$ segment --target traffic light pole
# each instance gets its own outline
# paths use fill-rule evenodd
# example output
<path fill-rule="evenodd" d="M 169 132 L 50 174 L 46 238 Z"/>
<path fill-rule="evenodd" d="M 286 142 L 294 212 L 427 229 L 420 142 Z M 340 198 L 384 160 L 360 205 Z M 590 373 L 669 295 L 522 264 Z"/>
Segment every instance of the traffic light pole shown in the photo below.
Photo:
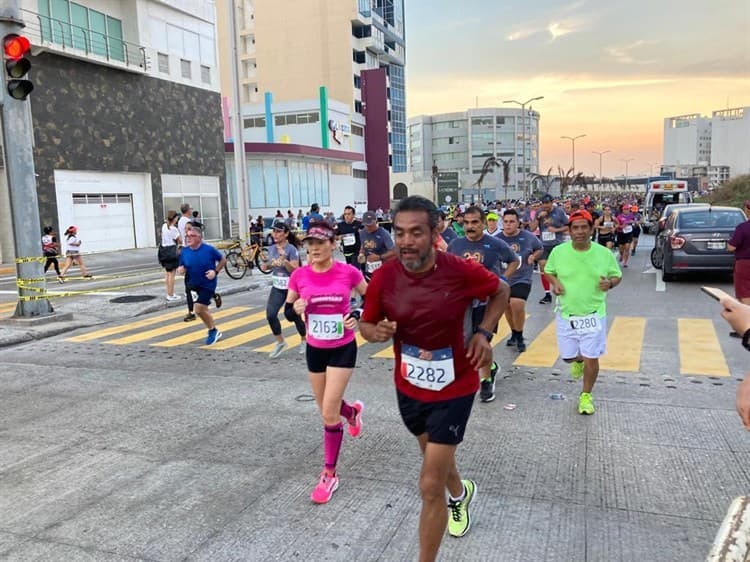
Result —
<path fill-rule="evenodd" d="M 17 277 L 19 285 L 19 299 L 15 313 L 16 317 L 30 318 L 48 315 L 53 312 L 47 297 L 42 262 L 35 259 L 42 256 L 38 202 L 33 156 L 32 133 L 27 115 L 29 100 L 11 98 L 5 83 L 0 90 L 2 109 L 2 129 L 5 167 L 7 174 L 12 225 L 16 258 L 33 258 L 29 260 L 19 259 L 16 265 Z M 22 32 L 24 25 L 21 18 L 19 0 L 0 0 L 0 37 L 5 37 L 9 34 Z"/>

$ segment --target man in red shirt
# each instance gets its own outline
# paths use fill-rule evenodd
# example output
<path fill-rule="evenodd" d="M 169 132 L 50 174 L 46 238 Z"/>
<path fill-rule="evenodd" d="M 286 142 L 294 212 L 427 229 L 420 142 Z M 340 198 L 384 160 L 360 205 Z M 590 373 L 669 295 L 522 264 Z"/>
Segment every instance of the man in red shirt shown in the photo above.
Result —
<path fill-rule="evenodd" d="M 492 362 L 491 331 L 507 308 L 510 293 L 508 285 L 481 265 L 434 249 L 434 243 L 440 235 L 438 226 L 439 212 L 433 203 L 423 197 L 411 196 L 402 200 L 394 217 L 396 259 L 385 263 L 374 273 L 369 286 L 360 328 L 363 337 L 372 342 L 385 342 L 393 338 L 395 361 L 394 377 L 400 413 L 406 427 L 416 436 L 423 455 L 420 485 L 422 504 L 419 529 L 421 561 L 435 560 L 447 522 L 451 536 L 463 536 L 470 528 L 469 506 L 476 493 L 476 482 L 460 478 L 455 461 L 456 447 L 462 440 L 479 384 L 478 369 Z M 471 307 L 473 299 L 490 299 L 483 320 L 475 332 L 471 330 Z M 450 495 L 448 503 L 450 518 L 445 508 L 446 487 Z"/>

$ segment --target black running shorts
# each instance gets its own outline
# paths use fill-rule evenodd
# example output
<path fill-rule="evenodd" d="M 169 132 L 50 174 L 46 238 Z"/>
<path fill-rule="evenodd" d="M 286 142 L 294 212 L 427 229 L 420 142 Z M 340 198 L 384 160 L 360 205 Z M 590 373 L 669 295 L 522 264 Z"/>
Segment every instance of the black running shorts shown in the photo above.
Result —
<path fill-rule="evenodd" d="M 531 285 L 527 283 L 518 283 L 510 286 L 510 298 L 515 298 L 524 300 L 527 300 L 531 289 Z"/>
<path fill-rule="evenodd" d="M 306 349 L 306 359 L 309 372 L 314 373 L 326 373 L 327 367 L 348 368 L 354 368 L 356 363 L 357 353 L 357 348 L 356 339 L 339 347 L 329 348 L 320 348 L 307 344 Z"/>
<path fill-rule="evenodd" d="M 475 398 L 475 394 L 436 402 L 422 402 L 397 392 L 399 410 L 404 424 L 413 435 L 417 436 L 427 433 L 429 442 L 439 444 L 456 445 L 462 442 L 465 430 Z"/>

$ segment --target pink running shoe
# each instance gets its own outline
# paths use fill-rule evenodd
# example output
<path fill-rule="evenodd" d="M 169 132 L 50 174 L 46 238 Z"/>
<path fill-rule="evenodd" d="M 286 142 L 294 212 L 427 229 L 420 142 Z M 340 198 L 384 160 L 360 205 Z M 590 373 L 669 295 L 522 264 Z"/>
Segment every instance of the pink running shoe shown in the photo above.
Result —
<path fill-rule="evenodd" d="M 331 498 L 333 494 L 338 488 L 339 480 L 337 476 L 328 474 L 324 469 L 321 473 L 319 481 L 311 494 L 311 500 L 315 503 L 320 504 L 327 503 Z"/>
<path fill-rule="evenodd" d="M 362 418 L 362 414 L 364 407 L 364 403 L 358 400 L 352 404 L 352 408 L 356 411 L 353 419 L 347 420 L 348 426 L 348 431 L 350 435 L 355 438 L 359 436 L 362 430 L 363 424 Z"/>

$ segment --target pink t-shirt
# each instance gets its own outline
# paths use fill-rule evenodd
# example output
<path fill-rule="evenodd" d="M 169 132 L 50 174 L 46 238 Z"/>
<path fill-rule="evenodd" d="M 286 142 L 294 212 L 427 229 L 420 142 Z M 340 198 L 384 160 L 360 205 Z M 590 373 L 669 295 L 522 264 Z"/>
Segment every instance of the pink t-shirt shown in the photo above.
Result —
<path fill-rule="evenodd" d="M 314 347 L 323 348 L 334 348 L 347 344 L 355 338 L 354 331 L 343 328 L 343 317 L 350 312 L 350 301 L 351 291 L 364 279 L 360 270 L 342 262 L 334 261 L 333 266 L 327 271 L 322 273 L 316 272 L 308 265 L 292 271 L 288 287 L 308 302 L 305 314 L 307 333 L 307 342 Z"/>

